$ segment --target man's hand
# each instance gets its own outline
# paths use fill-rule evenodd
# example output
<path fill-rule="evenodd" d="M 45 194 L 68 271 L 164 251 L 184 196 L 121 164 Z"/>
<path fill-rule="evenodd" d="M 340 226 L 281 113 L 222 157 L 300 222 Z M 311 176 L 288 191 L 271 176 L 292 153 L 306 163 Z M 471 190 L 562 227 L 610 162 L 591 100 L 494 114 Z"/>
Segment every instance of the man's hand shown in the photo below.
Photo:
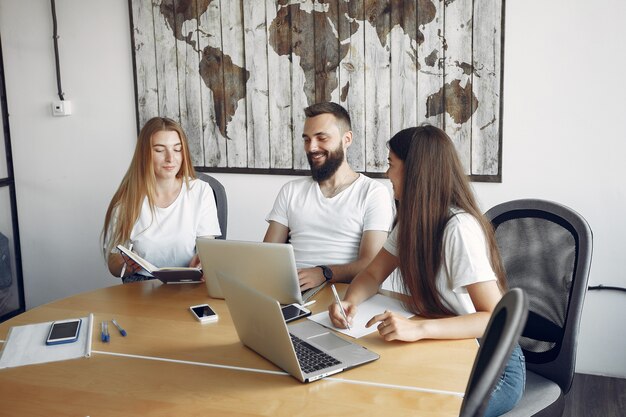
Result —
<path fill-rule="evenodd" d="M 298 270 L 298 275 L 300 286 L 301 292 L 318 286 L 322 284 L 325 280 L 322 269 L 318 267 L 311 268 L 304 268 Z"/>

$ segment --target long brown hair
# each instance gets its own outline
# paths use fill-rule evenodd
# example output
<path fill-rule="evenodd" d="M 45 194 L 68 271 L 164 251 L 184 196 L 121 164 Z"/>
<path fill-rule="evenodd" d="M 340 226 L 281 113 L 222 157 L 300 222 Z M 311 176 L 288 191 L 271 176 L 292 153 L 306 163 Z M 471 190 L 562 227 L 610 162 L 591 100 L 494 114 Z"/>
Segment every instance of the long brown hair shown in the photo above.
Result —
<path fill-rule="evenodd" d="M 146 122 L 139 134 L 131 163 L 117 190 L 111 200 L 106 213 L 102 235 L 103 248 L 105 259 L 116 245 L 129 241 L 132 229 L 140 214 L 143 200 L 147 196 L 150 209 L 154 213 L 154 203 L 156 191 L 156 179 L 153 167 L 152 148 L 152 136 L 159 131 L 175 131 L 179 136 L 181 141 L 182 161 L 180 170 L 175 176 L 183 179 L 188 186 L 188 180 L 196 177 L 190 156 L 187 138 L 181 126 L 172 119 L 161 117 L 154 117 Z M 116 213 L 114 222 L 112 216 Z"/>
<path fill-rule="evenodd" d="M 445 226 L 451 217 L 450 208 L 456 207 L 472 215 L 479 223 L 485 234 L 488 246 L 491 265 L 498 278 L 498 283 L 502 291 L 506 288 L 504 272 L 496 244 L 492 226 L 480 211 L 476 202 L 453 143 L 445 132 L 431 124 L 402 130 L 395 135 L 388 142 L 389 150 L 404 162 L 404 181 L 402 195 L 398 205 L 397 223 L 398 237 L 397 243 L 400 268 L 404 290 L 410 295 L 407 307 L 425 317 L 441 317 L 457 315 L 443 303 L 436 285 L 436 277 L 443 264 L 443 238 Z"/>

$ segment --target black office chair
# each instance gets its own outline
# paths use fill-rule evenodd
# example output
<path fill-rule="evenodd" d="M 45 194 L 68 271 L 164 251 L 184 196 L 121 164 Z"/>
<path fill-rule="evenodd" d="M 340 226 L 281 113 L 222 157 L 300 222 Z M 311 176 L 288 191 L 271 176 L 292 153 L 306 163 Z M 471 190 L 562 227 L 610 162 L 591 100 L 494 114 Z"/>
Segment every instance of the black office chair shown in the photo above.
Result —
<path fill-rule="evenodd" d="M 592 255 L 592 231 L 583 217 L 569 208 L 554 202 L 532 199 L 506 202 L 491 209 L 485 214 L 493 225 L 510 288 L 523 288 L 529 300 L 528 320 L 519 342 L 526 357 L 527 378 L 525 394 L 518 405 L 504 416 L 562 416 L 565 403 L 565 395 L 569 392 L 575 370 L 578 330 L 587 287 Z"/>
<path fill-rule="evenodd" d="M 494 309 L 481 342 L 470 376 L 461 407 L 460 417 L 482 417 L 488 404 L 491 394 L 507 363 L 525 325 L 528 312 L 528 299 L 520 288 L 515 288 L 506 293 Z"/>
<path fill-rule="evenodd" d="M 197 173 L 197 177 L 203 181 L 207 182 L 213 190 L 217 208 L 218 220 L 222 234 L 221 236 L 216 236 L 216 238 L 225 240 L 227 235 L 228 206 L 226 191 L 223 185 L 215 178 L 205 173 Z"/>

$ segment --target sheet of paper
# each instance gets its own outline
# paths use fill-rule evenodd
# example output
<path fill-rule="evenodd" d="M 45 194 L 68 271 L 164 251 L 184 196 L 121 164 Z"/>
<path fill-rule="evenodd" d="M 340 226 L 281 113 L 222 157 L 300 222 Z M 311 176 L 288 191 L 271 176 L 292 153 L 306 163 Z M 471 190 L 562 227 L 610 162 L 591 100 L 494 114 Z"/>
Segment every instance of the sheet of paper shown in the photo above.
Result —
<path fill-rule="evenodd" d="M 82 317 L 81 328 L 77 342 L 55 345 L 46 345 L 46 341 L 52 322 L 48 322 L 14 327 L 10 330 L 0 355 L 0 369 L 19 366 L 71 359 L 91 356 L 91 347 L 93 314 L 87 317 Z"/>
<path fill-rule="evenodd" d="M 324 326 L 332 329 L 354 338 L 359 338 L 373 332 L 377 331 L 376 324 L 367 329 L 365 325 L 373 316 L 382 313 L 386 310 L 392 311 L 408 318 L 413 316 L 414 314 L 404 309 L 400 301 L 396 299 L 380 294 L 377 294 L 359 305 L 356 315 L 351 325 L 351 329 L 340 329 L 333 326 L 329 317 L 328 312 L 322 312 L 311 316 L 308 318 Z"/>

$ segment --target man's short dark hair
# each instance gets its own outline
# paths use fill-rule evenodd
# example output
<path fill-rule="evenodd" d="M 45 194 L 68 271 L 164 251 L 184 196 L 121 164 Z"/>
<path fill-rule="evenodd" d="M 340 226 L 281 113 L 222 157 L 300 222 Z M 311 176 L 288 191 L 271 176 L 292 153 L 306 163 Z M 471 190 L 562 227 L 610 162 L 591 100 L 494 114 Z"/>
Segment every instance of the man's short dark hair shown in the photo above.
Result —
<path fill-rule="evenodd" d="M 332 114 L 344 129 L 344 132 L 351 131 L 351 121 L 350 116 L 346 109 L 340 105 L 332 102 L 320 102 L 312 105 L 304 109 L 305 117 L 310 118 L 324 114 Z"/>

